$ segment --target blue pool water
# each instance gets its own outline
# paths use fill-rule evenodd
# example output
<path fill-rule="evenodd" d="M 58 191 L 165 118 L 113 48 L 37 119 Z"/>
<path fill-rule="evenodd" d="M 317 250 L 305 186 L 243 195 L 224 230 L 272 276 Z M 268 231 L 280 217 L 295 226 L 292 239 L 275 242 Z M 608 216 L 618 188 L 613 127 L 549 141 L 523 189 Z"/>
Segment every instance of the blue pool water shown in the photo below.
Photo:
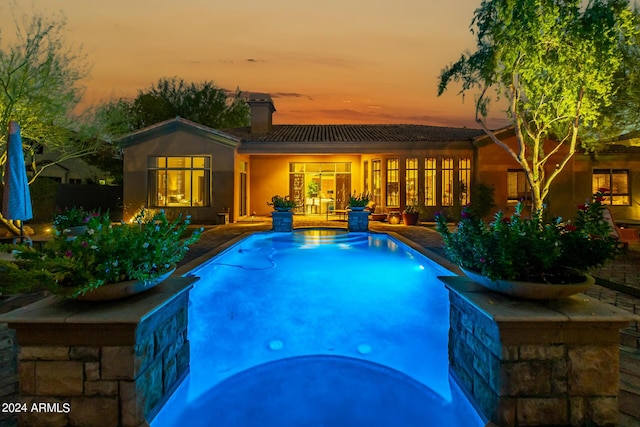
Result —
<path fill-rule="evenodd" d="M 480 426 L 484 425 L 449 377 L 447 352 L 448 330 L 448 293 L 436 276 L 453 274 L 398 241 L 385 235 L 319 230 L 304 230 L 291 233 L 259 233 L 247 238 L 191 272 L 200 278 L 191 292 L 189 314 L 189 338 L 191 345 L 191 369 L 189 375 L 152 422 L 153 427 L 178 426 L 270 426 L 415 425 Z"/>

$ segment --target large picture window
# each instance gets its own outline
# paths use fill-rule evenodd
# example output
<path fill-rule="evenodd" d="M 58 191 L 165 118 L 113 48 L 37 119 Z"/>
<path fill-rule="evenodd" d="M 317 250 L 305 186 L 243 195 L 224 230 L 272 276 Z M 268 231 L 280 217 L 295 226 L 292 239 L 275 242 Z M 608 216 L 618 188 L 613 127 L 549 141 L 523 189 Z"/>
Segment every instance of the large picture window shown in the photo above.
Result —
<path fill-rule="evenodd" d="M 603 202 L 604 204 L 613 205 L 630 205 L 629 188 L 629 170 L 615 169 L 593 169 L 592 184 L 592 190 L 594 194 L 600 189 L 607 189 L 610 195 L 606 196 Z"/>
<path fill-rule="evenodd" d="M 191 207 L 210 206 L 210 156 L 186 156 L 184 157 L 149 157 L 148 162 L 148 203 L 150 207 Z"/>

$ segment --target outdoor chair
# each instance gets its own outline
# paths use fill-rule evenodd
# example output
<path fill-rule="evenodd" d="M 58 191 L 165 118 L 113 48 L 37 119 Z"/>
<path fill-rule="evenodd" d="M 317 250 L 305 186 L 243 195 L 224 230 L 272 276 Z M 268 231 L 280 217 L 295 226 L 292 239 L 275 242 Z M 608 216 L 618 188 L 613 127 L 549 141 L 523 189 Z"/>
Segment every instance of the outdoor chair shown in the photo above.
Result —
<path fill-rule="evenodd" d="M 605 220 L 610 224 L 611 228 L 611 235 L 617 238 L 622 245 L 624 249 L 628 248 L 630 242 L 638 241 L 638 231 L 634 229 L 622 229 L 618 227 L 609 208 L 605 208 L 603 215 Z"/>

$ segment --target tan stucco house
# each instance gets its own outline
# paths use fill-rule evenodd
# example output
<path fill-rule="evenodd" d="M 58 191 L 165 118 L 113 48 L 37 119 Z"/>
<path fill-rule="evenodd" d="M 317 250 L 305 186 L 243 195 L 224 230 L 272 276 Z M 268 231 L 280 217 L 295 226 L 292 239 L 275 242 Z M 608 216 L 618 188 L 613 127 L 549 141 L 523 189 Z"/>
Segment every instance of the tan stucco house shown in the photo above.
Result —
<path fill-rule="evenodd" d="M 195 223 L 221 223 L 227 215 L 231 222 L 250 215 L 267 215 L 271 210 L 267 203 L 274 194 L 288 195 L 298 202 L 297 214 L 322 215 L 333 209 L 345 209 L 348 194 L 366 191 L 372 194 L 378 212 L 400 210 L 409 204 L 420 204 L 428 219 L 458 203 L 468 203 L 475 184 L 481 183 L 494 186 L 497 208 L 507 209 L 526 193 L 524 177 L 517 164 L 499 147 L 489 142 L 481 130 L 417 125 L 272 125 L 272 116 L 276 109 L 269 95 L 255 94 L 248 99 L 252 110 L 251 127 L 215 130 L 181 118 L 166 121 L 124 136 L 124 219 L 129 218 L 142 206 L 165 209 L 171 216 L 180 212 L 190 215 Z M 594 188 L 604 187 L 613 188 L 613 196 L 608 200 L 617 218 L 640 218 L 640 192 L 632 193 L 633 188 L 640 188 L 640 175 L 632 171 L 640 170 L 640 147 L 612 146 L 596 159 L 578 154 L 557 180 L 549 204 L 554 213 L 566 216 L 591 195 Z"/>

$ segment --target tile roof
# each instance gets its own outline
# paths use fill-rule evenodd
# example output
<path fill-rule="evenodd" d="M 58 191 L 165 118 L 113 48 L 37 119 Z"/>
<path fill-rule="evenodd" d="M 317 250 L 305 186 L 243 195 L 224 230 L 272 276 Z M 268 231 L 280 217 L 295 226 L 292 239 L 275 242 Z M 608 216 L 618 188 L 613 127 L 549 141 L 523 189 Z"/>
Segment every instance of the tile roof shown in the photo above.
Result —
<path fill-rule="evenodd" d="M 274 125 L 270 131 L 264 134 L 252 133 L 248 127 L 242 128 L 224 129 L 223 132 L 239 137 L 245 142 L 372 142 L 405 141 L 410 142 L 427 141 L 469 141 L 485 133 L 479 129 L 459 128 L 401 124 L 383 125 Z"/>

